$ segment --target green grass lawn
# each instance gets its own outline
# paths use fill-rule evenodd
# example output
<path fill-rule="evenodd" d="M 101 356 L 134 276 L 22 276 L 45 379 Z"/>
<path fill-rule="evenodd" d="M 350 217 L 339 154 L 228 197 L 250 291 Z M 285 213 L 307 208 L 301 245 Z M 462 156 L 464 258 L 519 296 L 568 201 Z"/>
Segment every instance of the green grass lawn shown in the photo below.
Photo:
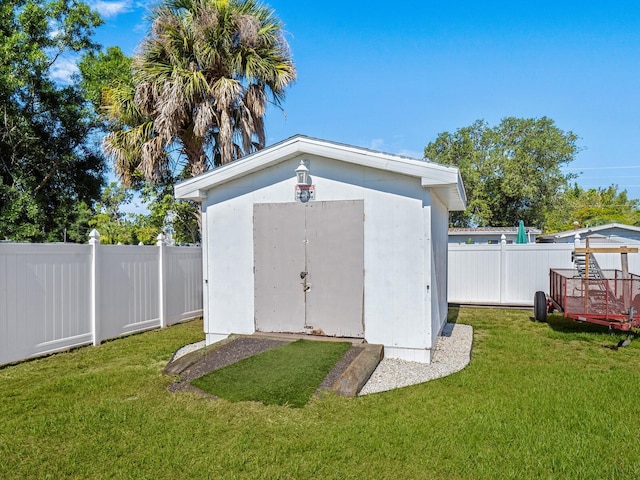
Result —
<path fill-rule="evenodd" d="M 353 399 L 324 394 L 298 409 L 247 402 L 214 401 L 189 393 L 170 393 L 166 387 L 174 380 L 160 372 L 177 347 L 203 338 L 201 322 L 179 325 L 0 369 L 0 479 L 88 478 L 141 479 L 241 478 L 252 479 L 305 478 L 480 479 L 525 478 L 640 479 L 640 420 L 637 409 L 640 386 L 640 339 L 617 352 L 606 348 L 623 338 L 551 315 L 549 325 L 530 321 L 531 311 L 483 309 L 451 309 L 452 318 L 474 326 L 474 348 L 470 365 L 459 373 L 420 385 Z"/>
<path fill-rule="evenodd" d="M 233 401 L 258 401 L 268 405 L 288 405 L 294 407 L 303 407 L 308 401 L 339 359 L 350 349 L 351 344 L 344 342 L 329 342 L 305 340 L 298 340 L 286 345 L 253 356 L 198 378 L 191 383 L 202 390 L 222 398 Z"/>

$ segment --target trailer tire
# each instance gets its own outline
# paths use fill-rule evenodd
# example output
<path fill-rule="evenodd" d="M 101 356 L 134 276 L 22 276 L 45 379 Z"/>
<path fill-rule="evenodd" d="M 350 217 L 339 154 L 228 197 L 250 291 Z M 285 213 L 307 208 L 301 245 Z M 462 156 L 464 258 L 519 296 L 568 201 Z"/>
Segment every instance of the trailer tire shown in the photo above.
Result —
<path fill-rule="evenodd" d="M 543 322 L 547 322 L 547 301 L 545 293 L 541 291 L 536 291 L 534 298 L 534 317 L 536 321 Z"/>

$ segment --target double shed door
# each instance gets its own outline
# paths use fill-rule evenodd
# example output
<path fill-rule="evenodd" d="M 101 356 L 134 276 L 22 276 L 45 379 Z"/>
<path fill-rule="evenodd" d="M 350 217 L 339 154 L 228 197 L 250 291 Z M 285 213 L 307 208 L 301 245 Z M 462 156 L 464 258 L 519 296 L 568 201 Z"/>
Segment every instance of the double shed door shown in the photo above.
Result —
<path fill-rule="evenodd" d="M 363 303 L 364 277 L 364 205 L 363 200 L 297 203 L 254 204 L 254 266 L 255 326 L 257 331 L 304 333 L 332 336 L 364 338 Z"/>

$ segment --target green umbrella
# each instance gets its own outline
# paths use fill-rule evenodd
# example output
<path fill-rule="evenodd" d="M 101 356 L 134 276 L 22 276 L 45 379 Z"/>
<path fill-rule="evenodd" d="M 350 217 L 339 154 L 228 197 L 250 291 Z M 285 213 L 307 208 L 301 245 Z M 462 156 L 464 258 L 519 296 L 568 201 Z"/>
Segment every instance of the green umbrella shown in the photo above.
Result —
<path fill-rule="evenodd" d="M 516 242 L 518 244 L 524 244 L 528 243 L 525 229 L 524 222 L 521 219 L 519 222 L 517 237 Z"/>

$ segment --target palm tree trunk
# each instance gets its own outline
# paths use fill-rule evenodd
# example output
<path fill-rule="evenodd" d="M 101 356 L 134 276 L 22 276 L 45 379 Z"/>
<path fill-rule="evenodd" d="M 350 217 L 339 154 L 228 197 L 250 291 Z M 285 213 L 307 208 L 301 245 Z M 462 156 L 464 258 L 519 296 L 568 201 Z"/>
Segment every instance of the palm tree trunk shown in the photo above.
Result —
<path fill-rule="evenodd" d="M 187 158 L 189 169 L 191 173 L 191 176 L 196 176 L 201 174 L 208 170 L 207 165 L 208 167 L 207 157 L 203 147 L 202 139 L 195 137 L 183 138 L 184 152 Z"/>

